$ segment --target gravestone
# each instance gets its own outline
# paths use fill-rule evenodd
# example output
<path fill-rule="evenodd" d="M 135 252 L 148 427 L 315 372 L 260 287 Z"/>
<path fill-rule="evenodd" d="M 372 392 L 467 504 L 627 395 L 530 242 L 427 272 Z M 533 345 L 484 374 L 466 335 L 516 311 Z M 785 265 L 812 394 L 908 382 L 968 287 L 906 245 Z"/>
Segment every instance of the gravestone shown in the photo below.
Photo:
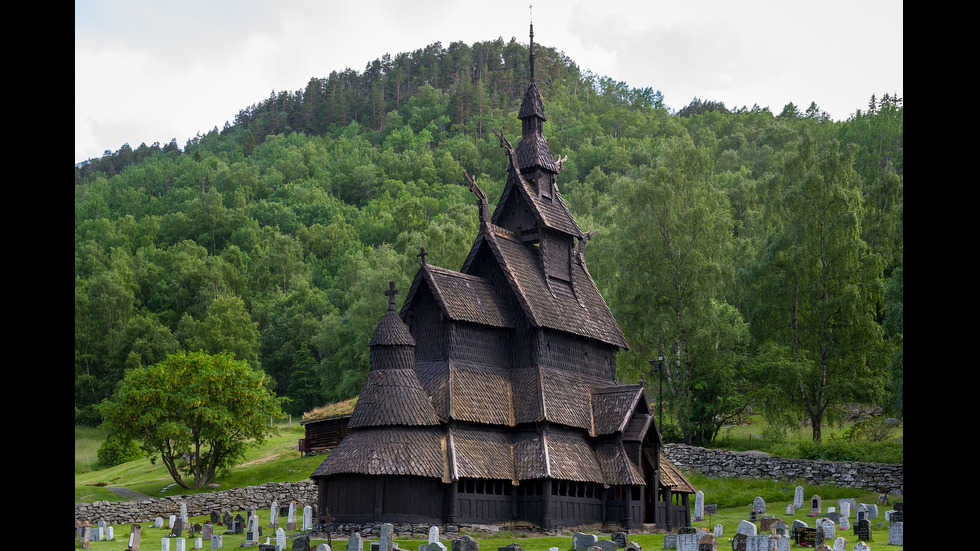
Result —
<path fill-rule="evenodd" d="M 141 524 L 132 524 L 131 527 L 130 534 L 128 542 L 128 547 L 129 551 L 140 551 L 141 528 Z"/>
<path fill-rule="evenodd" d="M 817 547 L 816 547 L 815 551 L 833 551 L 833 549 L 829 546 L 825 544 L 821 544 Z"/>
<path fill-rule="evenodd" d="M 220 514 L 216 511 L 211 511 L 210 516 L 209 516 L 211 524 L 216 524 L 220 523 L 221 519 Z"/>
<path fill-rule="evenodd" d="M 708 534 L 703 536 L 697 543 L 697 551 L 718 551 L 717 541 L 712 535 Z"/>
<path fill-rule="evenodd" d="M 785 511 L 784 511 L 786 516 L 794 516 L 795 514 L 795 509 L 793 505 L 789 504 L 785 507 Z"/>
<path fill-rule="evenodd" d="M 804 488 L 801 486 L 797 486 L 794 492 L 793 507 L 797 510 L 803 508 L 805 499 L 804 496 Z"/>
<path fill-rule="evenodd" d="M 642 548 L 637 542 L 633 541 L 628 541 L 625 548 L 624 547 L 625 551 L 642 551 Z"/>
<path fill-rule="evenodd" d="M 195 537 L 194 549 L 203 549 L 203 538 L 201 537 L 197 537 L 196 539 Z"/>
<path fill-rule="evenodd" d="M 154 523 L 154 527 L 157 528 L 162 528 L 164 524 L 163 518 L 159 516 L 155 518 Z"/>
<path fill-rule="evenodd" d="M 747 551 L 747 541 L 750 536 L 744 533 L 738 533 L 732 538 L 731 542 L 733 551 Z"/>
<path fill-rule="evenodd" d="M 847 543 L 845 537 L 839 536 L 833 541 L 833 551 L 846 551 L 846 545 Z"/>
<path fill-rule="evenodd" d="M 275 529 L 278 525 L 279 507 L 277 501 L 273 500 L 270 506 L 270 522 L 268 527 Z"/>
<path fill-rule="evenodd" d="M 235 517 L 233 523 L 233 534 L 240 534 L 244 533 L 245 529 L 245 517 L 241 513 L 237 513 Z"/>
<path fill-rule="evenodd" d="M 259 531 L 259 520 L 258 515 L 252 514 L 249 518 L 245 534 L 245 539 L 247 544 L 255 544 L 259 543 L 260 534 Z"/>
<path fill-rule="evenodd" d="M 170 551 L 171 547 L 171 540 L 168 538 L 163 538 L 161 541 L 161 551 Z"/>
<path fill-rule="evenodd" d="M 761 496 L 757 496 L 753 502 L 753 508 L 759 510 L 760 514 L 764 514 L 766 511 L 766 506 L 765 502 Z"/>
<path fill-rule="evenodd" d="M 841 530 L 846 530 L 850 529 L 850 521 L 848 517 L 843 516 L 839 519 L 838 524 Z"/>
<path fill-rule="evenodd" d="M 774 540 L 768 535 L 747 535 L 746 538 L 745 547 L 746 551 L 773 551 L 776 545 Z"/>
<path fill-rule="evenodd" d="M 313 515 L 311 506 L 308 505 L 303 508 L 303 530 L 305 531 L 312 530 L 312 523 Z"/>
<path fill-rule="evenodd" d="M 810 500 L 810 516 L 821 516 L 822 512 L 821 499 L 819 495 L 813 495 Z"/>
<path fill-rule="evenodd" d="M 186 539 L 182 537 L 173 538 L 174 546 L 175 551 L 187 551 L 186 543 Z"/>
<path fill-rule="evenodd" d="M 625 548 L 628 542 L 628 533 L 620 531 L 611 534 L 610 539 L 616 543 L 618 548 Z"/>
<path fill-rule="evenodd" d="M 468 535 L 464 535 L 452 541 L 452 551 L 479 551 L 479 544 L 475 539 Z"/>
<path fill-rule="evenodd" d="M 352 531 L 348 539 L 347 547 L 347 551 L 362 551 L 363 545 L 363 539 L 361 535 L 357 531 Z"/>
<path fill-rule="evenodd" d="M 330 547 L 326 544 L 321 544 L 317 547 L 317 551 L 332 551 Z"/>
<path fill-rule="evenodd" d="M 287 522 L 286 529 L 291 530 L 296 530 L 297 523 L 296 522 L 296 516 L 295 501 L 290 501 L 289 508 L 287 514 Z"/>
<path fill-rule="evenodd" d="M 181 537 L 183 526 L 183 521 L 179 518 L 171 517 L 171 524 L 172 528 L 169 537 L 173 538 L 177 538 Z"/>
<path fill-rule="evenodd" d="M 618 551 L 619 547 L 617 543 L 611 540 L 597 540 L 593 545 L 589 547 L 589 551 Z"/>
<path fill-rule="evenodd" d="M 790 534 L 790 529 L 788 525 L 781 519 L 777 519 L 777 521 L 770 526 L 770 530 L 774 533 L 779 535 L 785 538 L 789 538 Z"/>
<path fill-rule="evenodd" d="M 704 494 L 702 490 L 698 490 L 695 497 L 695 502 L 692 521 L 699 521 L 703 520 L 704 514 Z"/>
<path fill-rule="evenodd" d="M 432 543 L 422 544 L 419 547 L 419 551 L 447 551 L 446 547 L 442 542 L 437 541 Z"/>
<path fill-rule="evenodd" d="M 276 541 L 276 551 L 281 551 L 285 550 L 286 546 L 286 540 L 285 531 L 282 527 L 278 527 L 275 533 Z"/>
<path fill-rule="evenodd" d="M 498 547 L 498 551 L 524 551 L 522 547 L 516 543 L 514 543 L 504 546 Z"/>
<path fill-rule="evenodd" d="M 380 533 L 380 538 L 379 547 L 380 551 L 393 551 L 394 547 L 394 529 L 392 524 L 388 523 L 381 524 Z"/>
<path fill-rule="evenodd" d="M 310 534 L 303 534 L 295 537 L 291 549 L 293 551 L 310 551 Z"/>
<path fill-rule="evenodd" d="M 758 508 L 753 507 L 750 513 L 749 520 L 752 522 L 756 522 L 758 521 L 760 516 L 760 512 Z"/>
<path fill-rule="evenodd" d="M 434 525 L 429 528 L 428 535 L 428 543 L 435 543 L 439 541 L 439 527 Z"/>
<path fill-rule="evenodd" d="M 226 529 L 230 529 L 230 527 L 233 521 L 233 518 L 229 512 L 226 512 L 222 517 L 221 523 L 225 526 L 226 526 Z"/>
<path fill-rule="evenodd" d="M 871 551 L 870 547 L 867 543 L 863 542 L 859 542 L 854 546 L 853 551 Z"/>
<path fill-rule="evenodd" d="M 713 531 L 713 536 L 717 539 L 719 539 L 723 537 L 724 531 L 723 525 L 719 523 L 714 526 Z"/>
<path fill-rule="evenodd" d="M 210 540 L 210 539 L 214 532 L 214 525 L 210 522 L 206 522 L 202 528 L 202 537 L 206 540 Z"/>
<path fill-rule="evenodd" d="M 675 550 L 677 549 L 677 534 L 666 534 L 664 541 L 664 549 Z"/>
<path fill-rule="evenodd" d="M 598 539 L 596 535 L 577 532 L 572 535 L 572 545 L 573 551 L 583 551 L 595 544 Z"/>
<path fill-rule="evenodd" d="M 804 527 L 796 527 L 794 530 L 794 535 L 795 543 L 797 546 L 814 548 L 817 544 L 817 534 L 818 530 L 816 528 Z"/>
<path fill-rule="evenodd" d="M 889 531 L 888 540 L 889 545 L 904 545 L 903 522 L 899 521 L 900 522 L 891 522 L 889 525 Z"/>
<path fill-rule="evenodd" d="M 760 531 L 763 533 L 767 533 L 771 532 L 771 527 L 777 522 L 781 520 L 777 518 L 769 516 L 765 516 L 760 519 Z"/>
<path fill-rule="evenodd" d="M 893 511 L 889 519 L 890 522 L 904 522 L 904 511 L 903 502 L 895 502 L 893 506 Z"/>
<path fill-rule="evenodd" d="M 212 534 L 210 541 L 211 541 L 211 550 L 223 548 L 223 535 L 219 534 Z"/>
<path fill-rule="evenodd" d="M 836 536 L 836 531 L 837 527 L 836 523 L 830 520 L 825 518 L 818 523 L 819 527 L 823 528 L 824 538 L 832 541 Z"/>
<path fill-rule="evenodd" d="M 836 524 L 842 517 L 841 513 L 834 510 L 829 510 L 825 516 L 825 518 L 829 519 Z"/>
<path fill-rule="evenodd" d="M 853 531 L 855 538 L 861 541 L 868 542 L 872 541 L 872 528 L 871 521 L 865 518 L 856 522 Z"/>
<path fill-rule="evenodd" d="M 757 529 L 756 525 L 746 520 L 741 520 L 737 528 L 737 533 L 749 535 L 757 535 Z"/>

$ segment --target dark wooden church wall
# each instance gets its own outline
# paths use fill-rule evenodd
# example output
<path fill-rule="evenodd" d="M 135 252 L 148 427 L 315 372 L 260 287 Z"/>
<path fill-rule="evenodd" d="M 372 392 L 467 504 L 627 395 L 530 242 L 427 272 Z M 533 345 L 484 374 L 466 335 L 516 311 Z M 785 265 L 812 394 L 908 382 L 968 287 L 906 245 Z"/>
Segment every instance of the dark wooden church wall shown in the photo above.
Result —
<path fill-rule="evenodd" d="M 419 291 L 422 295 L 416 303 L 410 323 L 410 331 L 416 342 L 415 353 L 415 362 L 423 362 L 447 359 L 448 325 L 431 292 L 427 286 L 423 286 Z"/>
<path fill-rule="evenodd" d="M 365 523 L 381 522 L 441 523 L 446 487 L 438 479 L 412 476 L 372 476 L 351 474 L 326 477 L 320 480 L 320 509 L 328 511 L 335 522 Z"/>
<path fill-rule="evenodd" d="M 545 329 L 540 332 L 537 342 L 538 354 L 541 366 L 607 380 L 614 382 L 616 365 L 615 359 L 616 351 L 615 347 L 595 341 L 591 341 L 570 334 Z"/>
<path fill-rule="evenodd" d="M 450 359 L 476 364 L 504 368 L 510 367 L 510 348 L 513 337 L 513 330 L 480 326 L 465 322 L 454 322 L 450 334 Z"/>

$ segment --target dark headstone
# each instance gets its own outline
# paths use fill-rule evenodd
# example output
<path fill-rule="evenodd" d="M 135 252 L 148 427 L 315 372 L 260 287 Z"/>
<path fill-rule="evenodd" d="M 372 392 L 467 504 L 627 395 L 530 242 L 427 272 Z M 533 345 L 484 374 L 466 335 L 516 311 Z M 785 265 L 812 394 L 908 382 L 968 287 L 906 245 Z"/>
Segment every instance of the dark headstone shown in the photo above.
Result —
<path fill-rule="evenodd" d="M 310 538 L 309 534 L 304 534 L 296 536 L 293 540 L 292 547 L 291 546 L 292 551 L 310 551 Z"/>
<path fill-rule="evenodd" d="M 628 534 L 625 532 L 616 532 L 610 535 L 610 539 L 616 543 L 619 548 L 625 548 L 628 541 Z"/>
<path fill-rule="evenodd" d="M 747 545 L 748 535 L 743 533 L 736 533 L 732 538 L 731 542 L 733 551 L 747 551 Z"/>
<path fill-rule="evenodd" d="M 213 524 L 218 524 L 221 520 L 221 518 L 217 511 L 212 511 L 210 514 L 210 522 Z"/>
<path fill-rule="evenodd" d="M 855 523 L 853 530 L 854 532 L 854 536 L 860 541 L 868 542 L 872 541 L 872 526 L 870 520 L 866 519 L 862 519 Z"/>
<path fill-rule="evenodd" d="M 462 536 L 453 540 L 451 546 L 451 551 L 479 551 L 479 543 L 473 538 L 467 535 Z"/>
<path fill-rule="evenodd" d="M 817 532 L 817 528 L 801 527 L 797 527 L 794 533 L 796 546 L 807 546 L 812 548 L 816 546 Z"/>
<path fill-rule="evenodd" d="M 597 540 L 593 545 L 589 547 L 589 551 L 619 551 L 619 546 L 615 541 L 609 540 Z"/>
<path fill-rule="evenodd" d="M 182 520 L 178 516 L 175 521 L 171 531 L 168 537 L 174 538 L 174 537 L 178 538 L 181 537 L 181 533 L 183 528 L 183 524 Z"/>
<path fill-rule="evenodd" d="M 524 551 L 522 547 L 516 543 L 514 543 L 504 546 L 498 547 L 498 551 Z"/>

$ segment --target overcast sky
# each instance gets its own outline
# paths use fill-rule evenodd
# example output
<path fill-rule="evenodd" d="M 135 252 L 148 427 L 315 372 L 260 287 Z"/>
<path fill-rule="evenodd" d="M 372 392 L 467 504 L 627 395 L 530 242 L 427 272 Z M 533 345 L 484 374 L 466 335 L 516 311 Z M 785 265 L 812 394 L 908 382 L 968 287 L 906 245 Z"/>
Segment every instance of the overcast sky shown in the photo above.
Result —
<path fill-rule="evenodd" d="M 233 120 L 239 110 L 268 98 L 271 92 L 302 90 L 310 79 L 348 68 L 361 72 L 369 62 L 383 55 L 414 51 L 432 43 L 473 42 L 515 37 L 526 44 L 529 21 L 534 23 L 535 41 L 562 51 L 582 69 L 637 87 L 660 89 L 669 108 L 679 109 L 697 98 L 722 102 L 730 108 L 758 105 L 778 113 L 790 101 L 804 111 L 813 101 L 836 120 L 845 120 L 858 109 L 865 109 L 871 95 L 903 94 L 903 2 L 899 0 L 822 0 L 814 3 L 779 0 L 500 0 L 483 2 L 439 0 L 192 0 L 75 0 L 75 162 L 101 156 L 104 151 L 175 139 L 182 149 L 188 139 Z"/>

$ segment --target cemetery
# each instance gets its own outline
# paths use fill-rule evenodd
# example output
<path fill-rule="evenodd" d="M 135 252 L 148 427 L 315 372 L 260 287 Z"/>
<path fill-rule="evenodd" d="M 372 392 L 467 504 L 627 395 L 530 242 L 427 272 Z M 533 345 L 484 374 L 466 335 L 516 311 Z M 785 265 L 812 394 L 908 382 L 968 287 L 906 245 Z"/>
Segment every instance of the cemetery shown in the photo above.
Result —
<path fill-rule="evenodd" d="M 204 515 L 187 516 L 187 507 L 174 500 L 172 512 L 147 522 L 108 525 L 104 522 L 76 522 L 76 548 L 110 551 L 176 551 L 253 548 L 259 551 L 299 550 L 336 551 L 484 551 L 543 551 L 692 550 L 795 550 L 814 549 L 825 551 L 904 551 L 902 496 L 848 490 L 853 497 L 832 499 L 809 493 L 797 486 L 790 501 L 769 501 L 759 497 L 741 507 L 716 507 L 709 496 L 699 492 L 692 505 L 692 526 L 668 533 L 646 527 L 635 530 L 604 530 L 600 524 L 542 531 L 527 524 L 495 525 L 436 525 L 397 523 L 318 525 L 315 503 L 273 503 L 266 506 L 214 511 Z M 819 488 L 825 495 L 840 494 L 839 488 Z"/>

